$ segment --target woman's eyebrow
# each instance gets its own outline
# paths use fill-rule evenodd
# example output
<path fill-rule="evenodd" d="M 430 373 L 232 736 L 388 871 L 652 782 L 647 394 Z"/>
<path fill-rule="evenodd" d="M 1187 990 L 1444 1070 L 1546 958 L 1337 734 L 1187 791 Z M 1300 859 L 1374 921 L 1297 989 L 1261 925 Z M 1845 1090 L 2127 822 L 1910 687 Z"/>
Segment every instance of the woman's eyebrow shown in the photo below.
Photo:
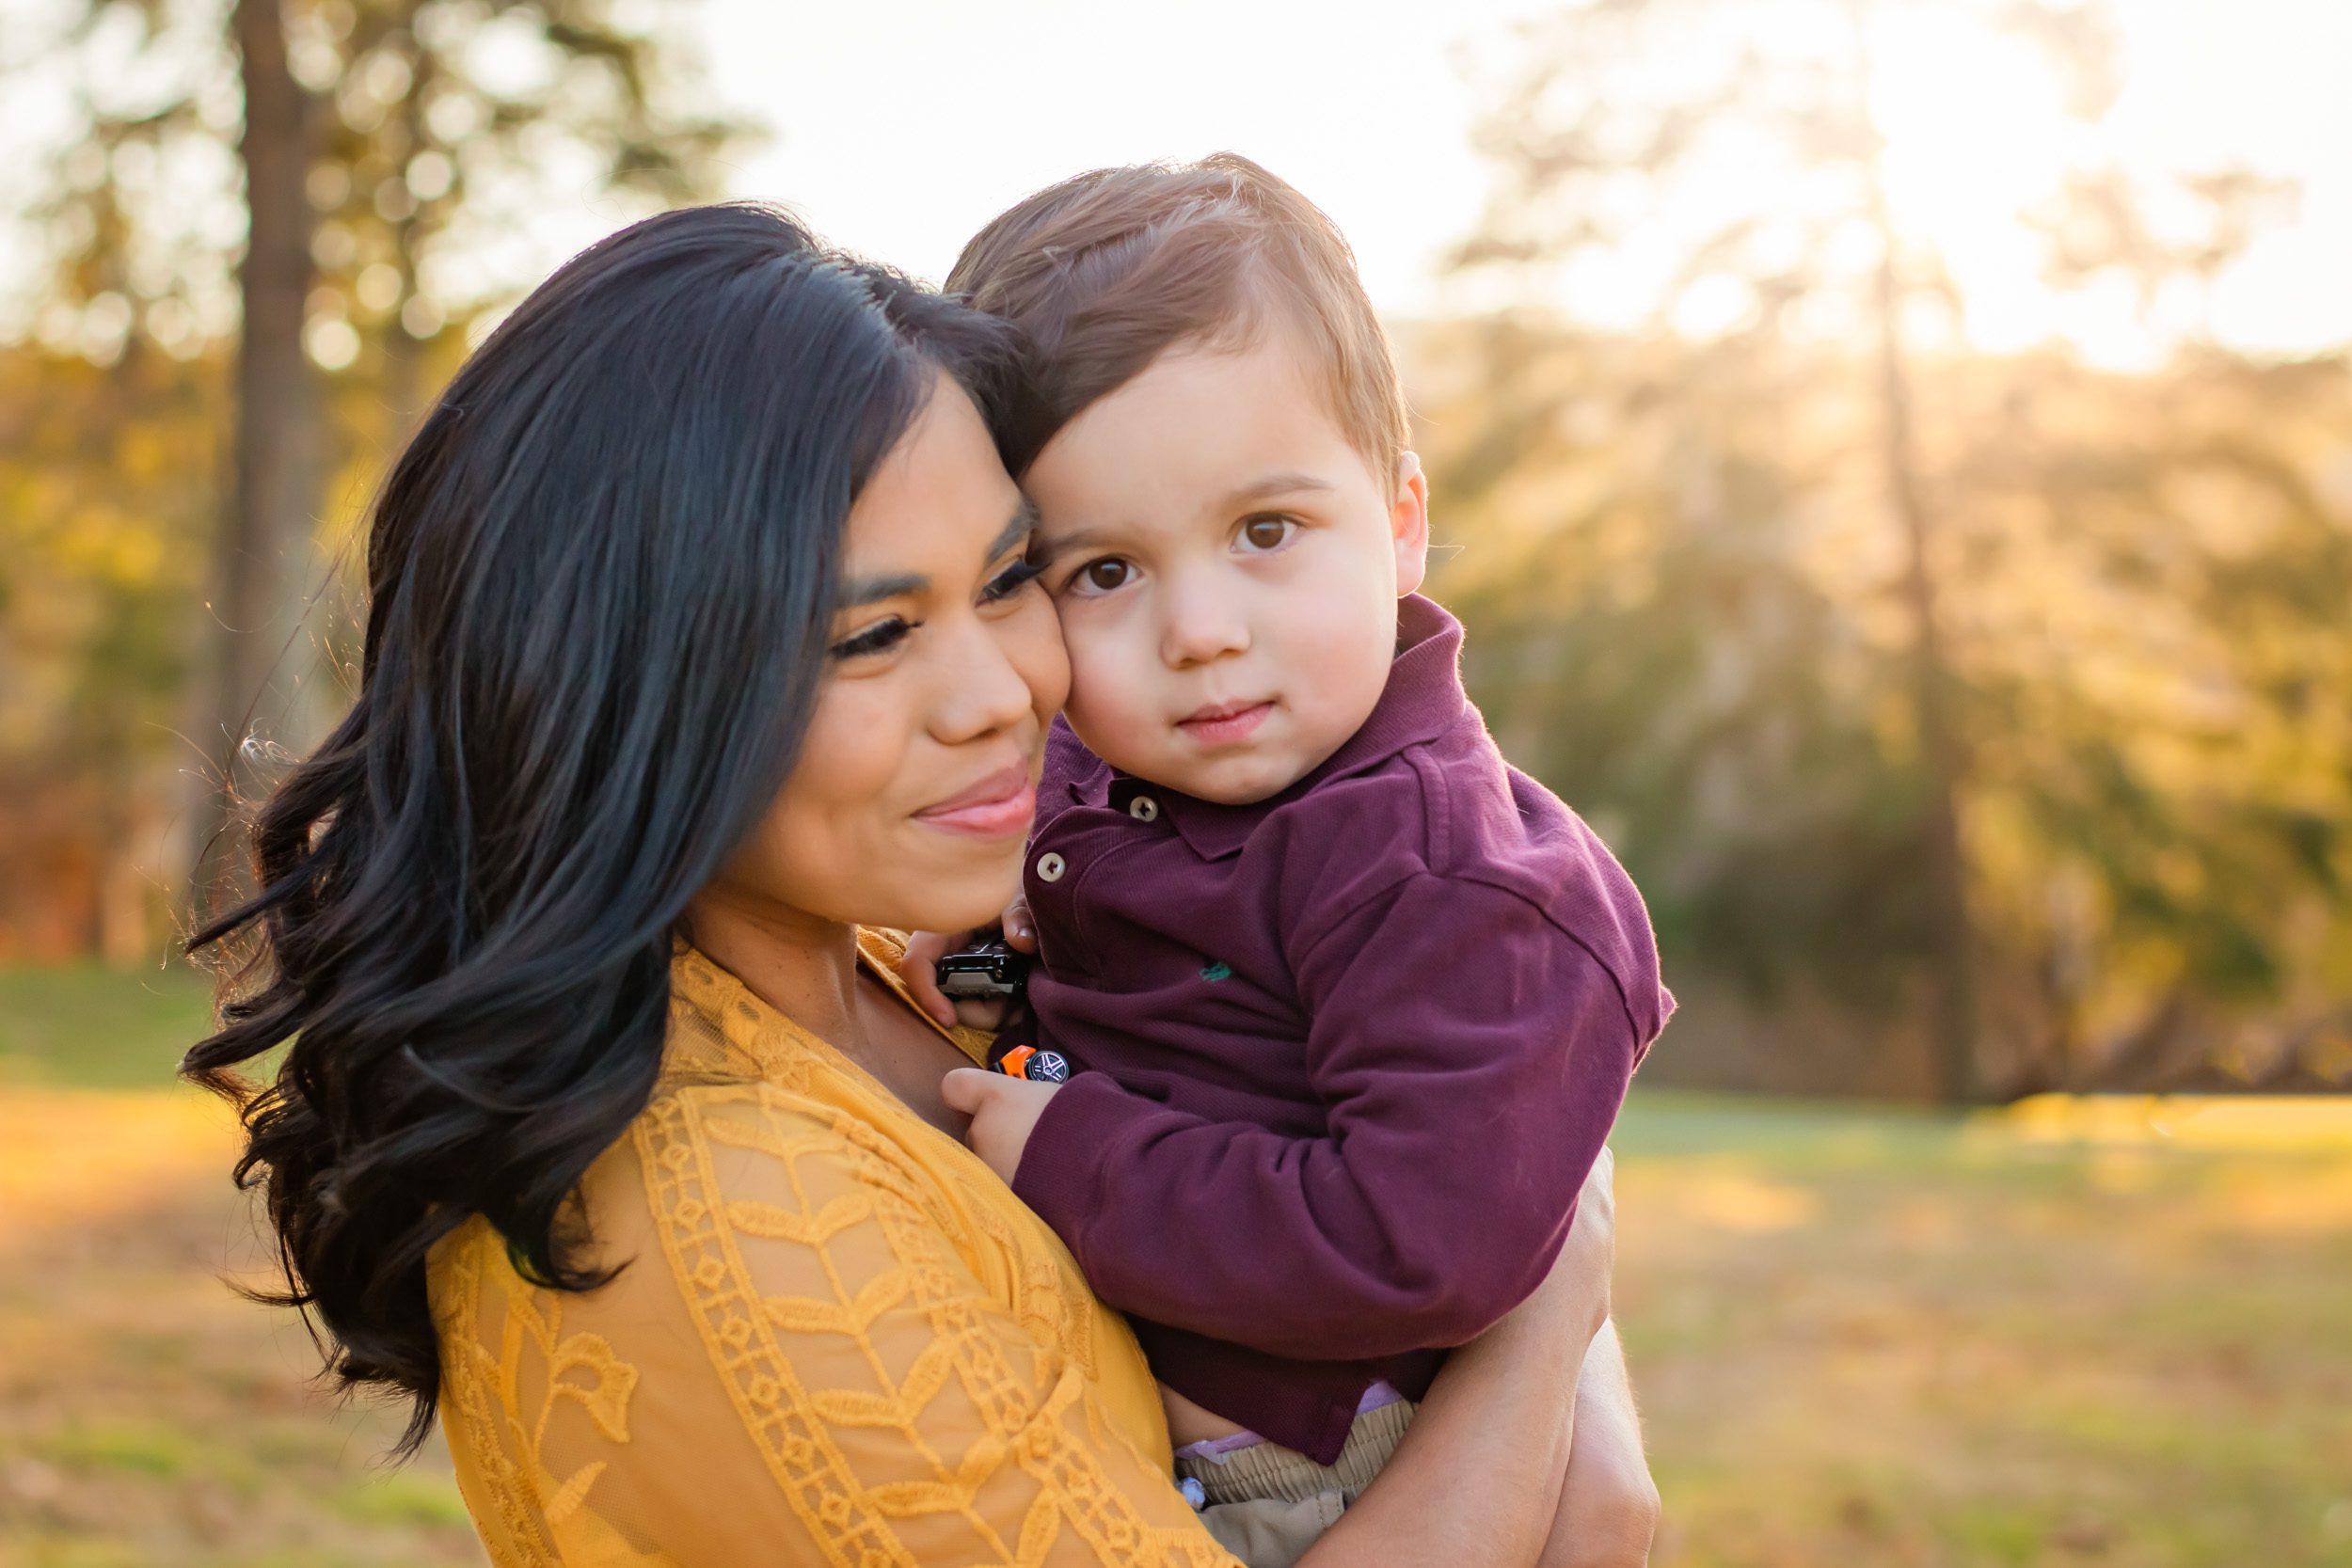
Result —
<path fill-rule="evenodd" d="M 919 595 L 930 586 L 928 577 L 918 574 L 901 574 L 893 576 L 852 580 L 845 585 L 836 605 L 842 609 L 854 608 L 894 597 Z"/>
<path fill-rule="evenodd" d="M 836 605 L 841 609 L 854 608 L 895 597 L 919 595 L 930 587 L 930 578 L 922 574 L 908 573 L 876 578 L 854 579 L 845 584 Z M 990 545 L 983 559 L 993 561 L 1035 531 L 1039 517 L 1033 503 L 1024 497 L 1001 531 Z"/>
<path fill-rule="evenodd" d="M 985 558 L 992 561 L 1011 548 L 1013 545 L 1035 532 L 1039 525 L 1040 515 L 1034 503 L 1024 494 L 1004 529 L 989 547 Z"/>

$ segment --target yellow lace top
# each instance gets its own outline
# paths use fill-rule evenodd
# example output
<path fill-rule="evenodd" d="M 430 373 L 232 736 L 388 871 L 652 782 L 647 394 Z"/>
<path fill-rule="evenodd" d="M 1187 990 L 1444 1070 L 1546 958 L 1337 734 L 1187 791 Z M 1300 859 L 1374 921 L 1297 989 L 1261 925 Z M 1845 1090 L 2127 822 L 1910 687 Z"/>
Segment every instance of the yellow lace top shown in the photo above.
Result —
<path fill-rule="evenodd" d="M 662 1076 L 652 1103 L 589 1171 L 581 1191 L 599 1259 L 627 1261 L 612 1283 L 580 1295 L 533 1287 L 516 1275 L 500 1236 L 479 1216 L 442 1242 L 430 1259 L 430 1291 L 444 1367 L 440 1408 L 463 1495 L 497 1568 L 730 1568 L 759 1563 L 905 1568 L 977 1564 L 1231 1565 L 1172 1486 L 1168 1435 L 1152 1379 L 1126 1324 L 1095 1299 L 1059 1240 L 960 1143 L 920 1119 L 854 1063 L 773 1009 L 696 951 L 680 949 Z M 895 988 L 896 941 L 868 931 L 862 955 Z M 957 1044 L 976 1055 L 985 1037 L 957 1031 Z"/>

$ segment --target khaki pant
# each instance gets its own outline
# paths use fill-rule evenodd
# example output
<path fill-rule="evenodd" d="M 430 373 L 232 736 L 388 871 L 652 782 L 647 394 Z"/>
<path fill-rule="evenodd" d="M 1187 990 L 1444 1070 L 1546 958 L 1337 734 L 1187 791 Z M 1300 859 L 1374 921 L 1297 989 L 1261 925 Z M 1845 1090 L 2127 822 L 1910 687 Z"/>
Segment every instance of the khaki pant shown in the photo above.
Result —
<path fill-rule="evenodd" d="M 1213 1536 L 1250 1568 L 1289 1568 L 1363 1490 L 1393 1453 L 1417 1407 L 1402 1400 L 1359 1416 L 1338 1460 L 1327 1467 L 1298 1452 L 1268 1441 L 1214 1458 L 1179 1458 L 1177 1477 L 1198 1481 L 1208 1500 L 1200 1518 Z"/>

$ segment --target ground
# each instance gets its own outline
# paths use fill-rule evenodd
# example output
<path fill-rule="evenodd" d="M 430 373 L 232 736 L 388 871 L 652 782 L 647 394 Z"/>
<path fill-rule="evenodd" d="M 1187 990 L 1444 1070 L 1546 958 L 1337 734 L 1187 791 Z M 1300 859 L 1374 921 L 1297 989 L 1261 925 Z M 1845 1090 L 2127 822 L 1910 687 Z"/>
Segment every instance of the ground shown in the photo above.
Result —
<path fill-rule="evenodd" d="M 1676 1568 L 2049 1564 L 2153 1568 L 2250 1562 L 2280 1568 L 2352 1564 L 2352 1105 L 2057 1101 L 1968 1117 L 1639 1094 L 1619 1133 L 1619 1308 L 1667 1513 L 1654 1561 Z M 266 1255 L 225 1175 L 230 1131 L 219 1106 L 163 1083 L 203 1017 L 200 994 L 167 975 L 0 973 L 0 1568 L 333 1568 L 481 1562 L 438 1446 L 404 1469 L 378 1462 L 394 1423 L 381 1412 L 337 1412 L 309 1383 L 315 1356 L 293 1317 L 239 1300 L 221 1276 L 264 1283 Z"/>

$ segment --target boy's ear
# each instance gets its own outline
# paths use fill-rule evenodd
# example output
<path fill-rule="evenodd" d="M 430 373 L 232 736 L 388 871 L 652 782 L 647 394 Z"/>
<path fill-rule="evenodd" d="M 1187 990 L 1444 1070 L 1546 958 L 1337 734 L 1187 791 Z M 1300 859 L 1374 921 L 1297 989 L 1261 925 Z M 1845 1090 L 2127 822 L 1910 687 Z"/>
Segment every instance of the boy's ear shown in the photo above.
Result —
<path fill-rule="evenodd" d="M 1396 554 L 1399 596 L 1417 592 L 1424 579 L 1428 548 L 1428 485 L 1417 454 L 1408 451 L 1400 455 L 1391 521 L 1392 540 Z"/>

